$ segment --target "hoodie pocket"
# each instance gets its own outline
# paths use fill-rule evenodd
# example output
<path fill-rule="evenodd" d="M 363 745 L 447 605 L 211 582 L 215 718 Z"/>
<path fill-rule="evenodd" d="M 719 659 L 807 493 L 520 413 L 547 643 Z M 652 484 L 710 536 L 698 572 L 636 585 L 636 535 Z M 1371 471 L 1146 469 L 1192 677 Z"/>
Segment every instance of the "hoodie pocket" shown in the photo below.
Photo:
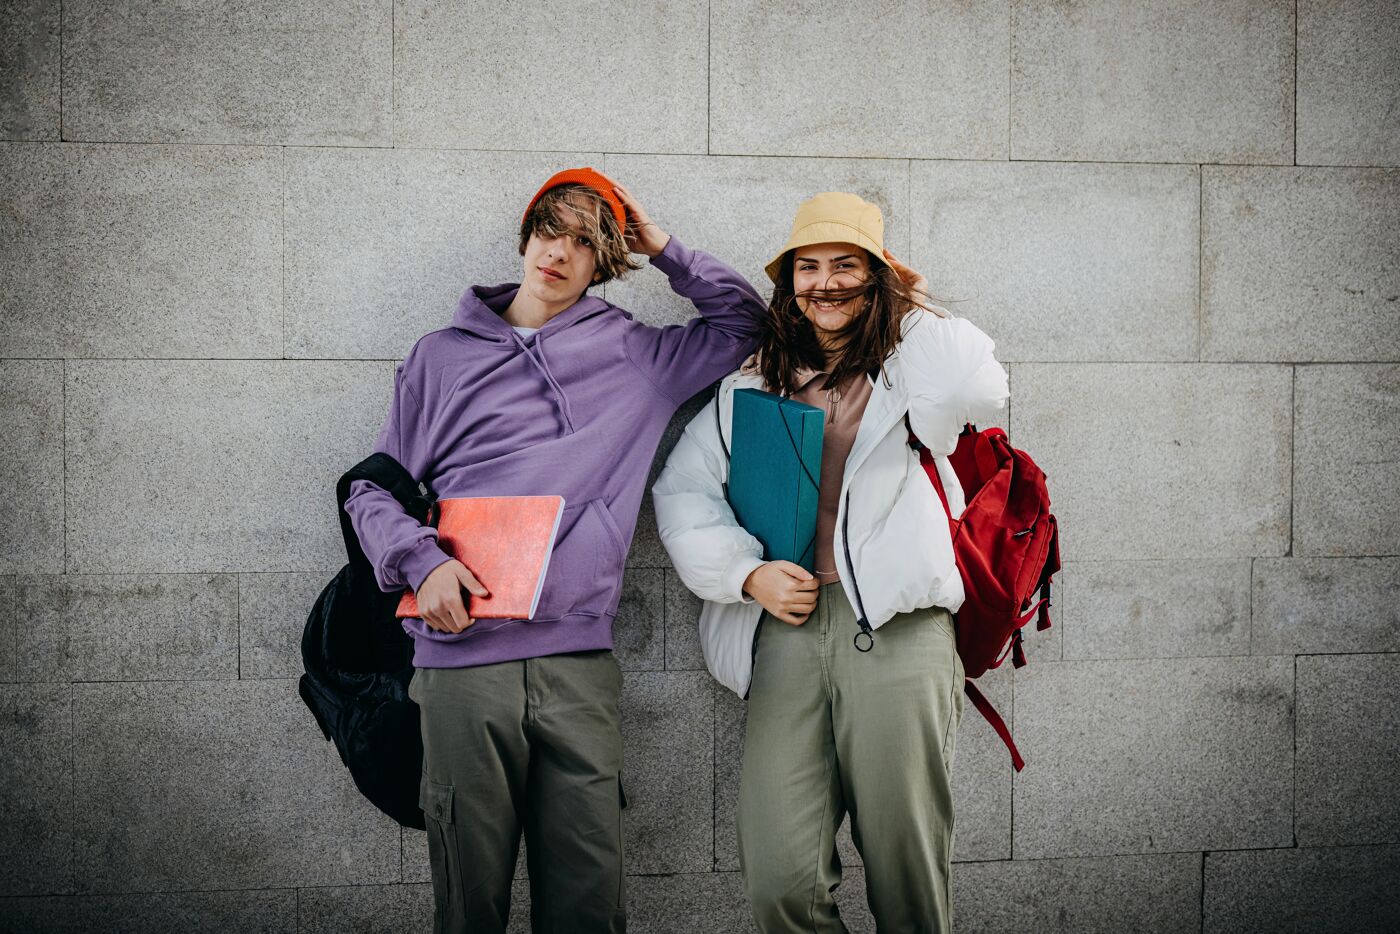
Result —
<path fill-rule="evenodd" d="M 571 614 L 605 615 L 614 611 L 620 587 L 625 557 L 620 533 L 604 501 L 597 498 L 577 504 L 565 506 L 536 614 L 533 618 L 537 621 L 555 620 Z"/>

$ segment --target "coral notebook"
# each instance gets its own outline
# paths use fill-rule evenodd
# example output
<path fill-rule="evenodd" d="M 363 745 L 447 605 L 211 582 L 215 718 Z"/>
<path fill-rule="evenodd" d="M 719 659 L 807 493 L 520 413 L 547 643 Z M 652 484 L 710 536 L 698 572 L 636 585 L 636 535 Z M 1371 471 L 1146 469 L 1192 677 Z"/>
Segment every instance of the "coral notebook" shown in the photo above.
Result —
<path fill-rule="evenodd" d="M 474 619 L 529 619 L 535 614 L 565 502 L 558 496 L 444 498 L 437 502 L 439 545 L 469 569 L 491 595 L 485 598 L 469 595 L 468 613 Z M 395 613 L 400 619 L 420 616 L 414 592 L 406 589 Z"/>

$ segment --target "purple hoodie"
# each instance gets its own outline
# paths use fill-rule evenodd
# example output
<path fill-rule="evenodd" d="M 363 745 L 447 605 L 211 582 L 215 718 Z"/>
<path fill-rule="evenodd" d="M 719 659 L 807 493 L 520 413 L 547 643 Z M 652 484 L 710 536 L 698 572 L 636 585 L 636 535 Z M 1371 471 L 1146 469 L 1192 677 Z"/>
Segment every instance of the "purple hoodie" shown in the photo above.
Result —
<path fill-rule="evenodd" d="M 436 632 L 419 619 L 403 620 L 415 643 L 414 665 L 427 668 L 466 667 L 567 652 L 613 648 L 611 626 L 619 601 L 624 566 L 651 463 L 668 422 L 683 402 L 739 365 L 755 346 L 765 303 L 740 275 L 708 254 L 686 248 L 673 237 L 651 264 L 666 274 L 674 291 L 695 303 L 702 316 L 683 325 L 648 327 L 600 298 L 587 295 L 526 338 L 501 319 L 519 285 L 473 286 L 461 298 L 451 326 L 423 336 L 397 369 L 393 404 L 374 449 L 392 456 L 440 498 L 558 494 L 566 504 L 536 614 L 532 620 L 479 620 L 460 634 Z M 417 590 L 429 573 L 449 558 L 438 546 L 436 529 L 418 524 L 384 489 L 364 480 L 354 482 L 345 506 L 382 591 Z"/>

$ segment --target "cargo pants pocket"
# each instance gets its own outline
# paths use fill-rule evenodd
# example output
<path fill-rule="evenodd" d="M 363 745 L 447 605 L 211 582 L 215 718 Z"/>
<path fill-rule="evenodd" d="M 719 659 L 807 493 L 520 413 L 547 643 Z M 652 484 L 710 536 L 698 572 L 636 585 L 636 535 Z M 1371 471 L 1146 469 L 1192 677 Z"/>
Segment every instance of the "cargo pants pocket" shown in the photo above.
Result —
<path fill-rule="evenodd" d="M 454 907 L 462 905 L 465 893 L 461 892 L 462 868 L 454 819 L 454 786 L 431 781 L 424 775 L 420 783 L 419 804 L 424 814 L 428 840 L 436 918 L 435 929 L 443 931 Z"/>

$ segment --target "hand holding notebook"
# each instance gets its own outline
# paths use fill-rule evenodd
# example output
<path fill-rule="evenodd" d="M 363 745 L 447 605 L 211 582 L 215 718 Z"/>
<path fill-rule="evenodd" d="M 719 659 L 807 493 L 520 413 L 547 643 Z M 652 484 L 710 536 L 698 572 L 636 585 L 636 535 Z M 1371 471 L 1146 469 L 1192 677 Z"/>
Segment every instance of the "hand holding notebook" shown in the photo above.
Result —
<path fill-rule="evenodd" d="M 512 496 L 439 499 L 438 539 L 443 551 L 462 563 L 490 594 L 486 598 L 471 594 L 467 610 L 471 619 L 530 619 L 537 608 L 564 504 L 561 496 Z M 399 618 L 416 618 L 421 616 L 413 591 L 405 591 L 396 612 Z"/>

